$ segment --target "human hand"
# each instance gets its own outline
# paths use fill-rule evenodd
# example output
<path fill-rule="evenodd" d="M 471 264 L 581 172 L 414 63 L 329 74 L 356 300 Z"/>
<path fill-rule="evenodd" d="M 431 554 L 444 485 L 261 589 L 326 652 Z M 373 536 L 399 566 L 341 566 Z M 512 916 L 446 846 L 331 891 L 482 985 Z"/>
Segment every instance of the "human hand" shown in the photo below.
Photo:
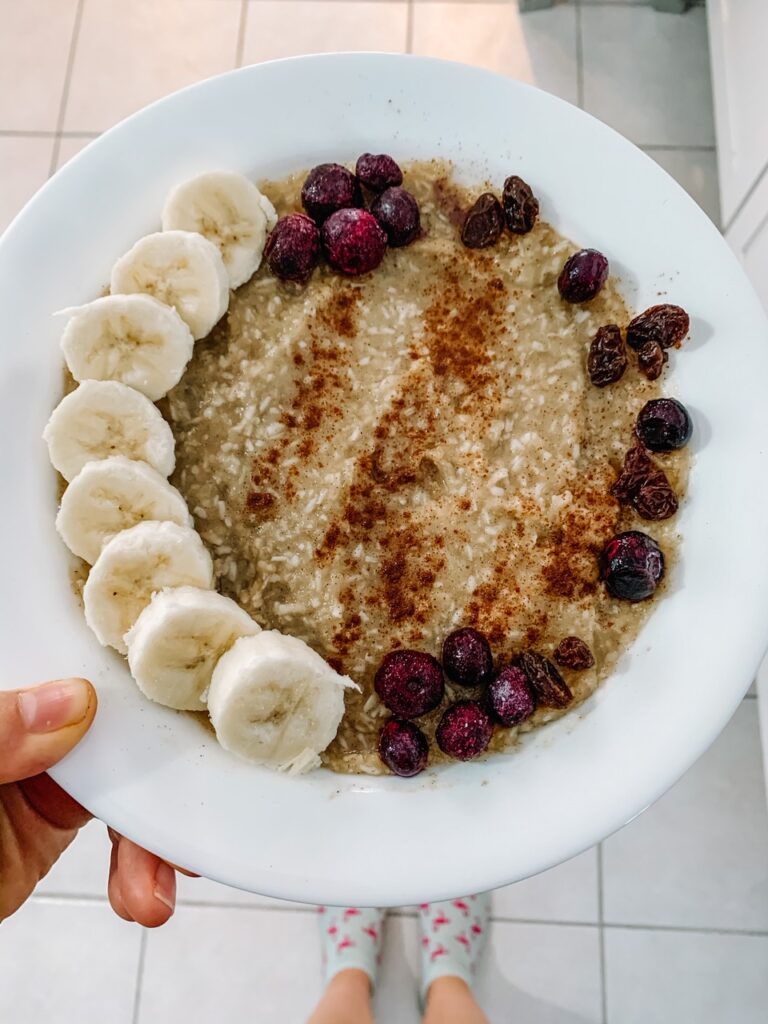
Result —
<path fill-rule="evenodd" d="M 93 721 L 98 700 L 91 684 L 80 679 L 66 679 L 19 691 L 0 692 L 0 922 L 22 905 L 91 816 L 47 775 L 45 771 L 64 757 L 82 738 Z M 108 891 L 113 910 L 123 918 L 151 928 L 165 923 L 174 912 L 176 885 L 174 867 L 109 829 L 112 846 Z"/>

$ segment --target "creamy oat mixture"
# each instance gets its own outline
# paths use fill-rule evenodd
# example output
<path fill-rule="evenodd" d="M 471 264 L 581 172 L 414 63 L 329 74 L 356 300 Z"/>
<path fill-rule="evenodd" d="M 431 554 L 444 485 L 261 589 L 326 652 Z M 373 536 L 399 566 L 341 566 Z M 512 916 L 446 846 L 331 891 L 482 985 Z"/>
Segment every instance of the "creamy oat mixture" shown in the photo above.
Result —
<path fill-rule="evenodd" d="M 280 283 L 265 268 L 234 294 L 227 316 L 197 348 L 181 383 L 169 394 L 165 410 L 176 438 L 177 468 L 172 482 L 182 491 L 214 559 L 219 589 L 239 602 L 262 626 L 297 635 L 360 685 L 362 693 L 348 695 L 346 716 L 324 760 L 333 770 L 383 772 L 376 750 L 377 730 L 389 714 L 373 692 L 373 676 L 384 654 L 400 645 L 439 654 L 443 637 L 457 626 L 472 625 L 486 633 L 500 661 L 531 647 L 549 656 L 563 636 L 577 634 L 593 649 L 598 664 L 587 672 L 562 671 L 578 703 L 588 696 L 637 632 L 654 605 L 616 602 L 597 581 L 597 552 L 619 529 L 650 528 L 610 496 L 638 411 L 662 389 L 641 376 L 633 359 L 621 382 L 599 390 L 590 383 L 584 366 L 590 342 L 599 326 L 631 319 L 612 278 L 594 301 L 580 307 L 560 300 L 555 282 L 565 260 L 577 247 L 541 221 L 523 237 L 506 234 L 492 250 L 466 250 L 459 241 L 457 221 L 475 197 L 454 185 L 449 167 L 435 162 L 406 166 L 405 186 L 419 199 L 425 236 L 407 248 L 389 250 L 380 269 L 361 279 L 347 279 L 321 266 L 306 288 Z M 263 187 L 282 214 L 298 209 L 302 174 Z M 684 491 L 686 456 L 680 453 L 660 459 L 678 495 Z M 675 553 L 675 519 L 649 525 L 668 557 Z M 419 722 L 429 738 L 454 689 L 449 683 L 443 706 Z M 563 712 L 542 707 L 518 729 L 526 731 Z M 506 746 L 519 730 L 496 729 L 493 747 Z"/>

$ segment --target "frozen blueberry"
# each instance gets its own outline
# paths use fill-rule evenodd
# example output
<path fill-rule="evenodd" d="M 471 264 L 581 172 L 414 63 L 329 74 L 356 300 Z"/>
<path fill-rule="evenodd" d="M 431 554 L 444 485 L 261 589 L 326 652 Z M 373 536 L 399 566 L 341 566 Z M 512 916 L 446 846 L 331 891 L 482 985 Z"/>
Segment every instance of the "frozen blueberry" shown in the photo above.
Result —
<path fill-rule="evenodd" d="M 365 153 L 358 158 L 356 166 L 356 174 L 359 181 L 373 192 L 382 192 L 390 187 L 402 185 L 403 173 L 396 161 L 390 155 Z"/>
<path fill-rule="evenodd" d="M 442 654 L 443 668 L 449 679 L 463 686 L 474 686 L 486 682 L 493 670 L 493 660 L 490 646 L 484 635 L 474 628 L 466 627 L 457 630 L 448 635 L 443 643 Z"/>
<path fill-rule="evenodd" d="M 690 439 L 692 432 L 692 422 L 684 405 L 671 397 L 651 400 L 644 405 L 638 416 L 636 428 L 638 437 L 645 447 L 654 452 L 668 452 L 684 447 Z"/>
<path fill-rule="evenodd" d="M 477 701 L 463 700 L 453 705 L 444 712 L 436 731 L 436 739 L 439 747 L 446 754 L 459 760 L 469 760 L 483 753 L 489 745 L 493 732 L 493 722 L 488 712 Z"/>
<path fill-rule="evenodd" d="M 321 250 L 320 233 L 314 221 L 305 214 L 293 213 L 280 219 L 269 236 L 265 249 L 265 258 L 274 275 L 282 280 L 306 283 L 319 261 Z"/>
<path fill-rule="evenodd" d="M 560 294 L 564 300 L 573 303 L 582 303 L 594 299 L 604 285 L 608 277 L 609 267 L 607 258 L 601 253 L 592 249 L 583 249 L 571 256 L 565 263 L 557 282 Z"/>
<path fill-rule="evenodd" d="M 317 166 L 310 171 L 303 185 L 301 195 L 302 203 L 310 216 L 319 224 L 323 223 L 330 214 L 344 208 L 362 206 L 362 196 L 358 181 L 353 173 L 341 165 L 334 163 L 326 163 Z"/>
<path fill-rule="evenodd" d="M 503 726 L 510 727 L 516 725 L 530 716 L 536 708 L 536 701 L 526 674 L 520 666 L 514 664 L 503 667 L 490 682 L 488 689 L 488 698 L 492 712 Z"/>
<path fill-rule="evenodd" d="M 373 270 L 381 263 L 387 246 L 387 236 L 375 217 L 365 210 L 350 208 L 336 211 L 328 217 L 322 228 L 322 241 L 328 261 L 333 268 L 349 275 L 360 275 Z"/>
<path fill-rule="evenodd" d="M 374 686 L 377 694 L 387 708 L 400 718 L 409 719 L 421 716 L 432 710 L 440 704 L 444 693 L 444 681 L 440 665 L 432 655 L 414 650 L 402 649 L 387 653 L 374 677 Z"/>
<path fill-rule="evenodd" d="M 612 538 L 605 547 L 600 556 L 600 577 L 605 583 L 608 590 L 614 597 L 632 602 L 639 602 L 652 596 L 664 575 L 665 565 L 664 555 L 659 546 L 651 537 L 640 531 L 628 531 Z"/>
<path fill-rule="evenodd" d="M 397 247 L 408 245 L 420 234 L 420 213 L 417 201 L 411 193 L 401 187 L 390 187 L 375 199 L 370 209 L 385 231 L 390 246 Z"/>
<path fill-rule="evenodd" d="M 383 762 L 394 774 L 404 777 L 410 777 L 418 774 L 426 768 L 428 760 L 428 742 L 423 732 L 413 722 L 391 719 L 385 724 L 380 733 L 378 747 L 380 757 Z"/>

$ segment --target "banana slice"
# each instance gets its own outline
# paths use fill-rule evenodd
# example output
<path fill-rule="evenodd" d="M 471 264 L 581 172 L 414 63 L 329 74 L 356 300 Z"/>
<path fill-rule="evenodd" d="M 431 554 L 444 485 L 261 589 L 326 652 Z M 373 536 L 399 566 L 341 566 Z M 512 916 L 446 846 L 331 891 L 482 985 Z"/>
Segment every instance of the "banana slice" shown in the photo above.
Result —
<path fill-rule="evenodd" d="M 189 327 L 196 340 L 207 335 L 227 310 L 229 300 L 228 277 L 219 249 L 200 234 L 191 231 L 173 230 L 148 235 L 138 241 L 113 267 L 111 278 L 111 293 L 116 294 L 145 293 L 174 308 Z"/>
<path fill-rule="evenodd" d="M 219 248 L 228 274 L 230 287 L 237 288 L 248 280 L 259 267 L 266 239 L 268 214 L 262 202 L 264 198 L 256 186 L 242 175 L 229 172 L 211 172 L 197 176 L 177 186 L 168 197 L 162 213 L 162 225 L 164 230 L 180 229 L 199 232 Z"/>
<path fill-rule="evenodd" d="M 259 201 L 266 218 L 266 227 L 267 233 L 270 233 L 276 225 L 278 220 L 278 214 L 271 200 L 263 193 L 259 192 Z"/>
<path fill-rule="evenodd" d="M 186 586 L 165 590 L 155 595 L 126 636 L 129 666 L 134 679 L 142 691 L 148 698 L 170 707 L 183 710 L 204 710 L 207 692 L 216 663 L 239 637 L 256 635 L 261 628 L 234 601 L 215 592 Z"/>
<path fill-rule="evenodd" d="M 119 533 L 105 545 L 91 570 L 83 591 L 85 618 L 102 645 L 113 647 L 123 654 L 128 653 L 124 636 L 134 624 L 154 593 L 165 588 L 187 585 L 210 589 L 213 581 L 211 558 L 195 530 L 170 522 L 145 521 Z"/>
<path fill-rule="evenodd" d="M 86 463 L 118 454 L 147 463 L 164 476 L 170 476 L 175 464 L 175 442 L 170 428 L 156 407 L 141 393 L 119 382 L 86 380 L 62 400 L 52 414 L 42 436 L 48 446 L 50 461 L 68 482 L 76 476 Z"/>
<path fill-rule="evenodd" d="M 72 314 L 60 341 L 67 365 L 75 380 L 116 380 L 141 392 L 154 402 L 162 397 L 178 383 L 192 354 L 194 342 L 190 329 L 173 307 L 165 305 L 148 294 L 108 295 L 81 307 L 61 311 Z"/>
<path fill-rule="evenodd" d="M 190 528 L 193 524 L 185 500 L 176 488 L 148 464 L 121 456 L 115 456 L 87 463 L 65 491 L 56 520 L 57 530 L 69 549 L 90 564 L 95 562 L 104 544 L 118 533 L 146 520 L 170 521 Z"/>
<path fill-rule="evenodd" d="M 254 636 L 242 638 L 219 660 L 212 677 L 208 699 L 209 714 L 219 741 L 224 748 L 250 761 L 293 771 L 309 770 L 319 764 L 318 756 L 334 738 L 344 712 L 344 689 L 356 686 L 351 680 L 337 673 L 314 651 L 298 638 L 273 631 L 263 631 Z"/>

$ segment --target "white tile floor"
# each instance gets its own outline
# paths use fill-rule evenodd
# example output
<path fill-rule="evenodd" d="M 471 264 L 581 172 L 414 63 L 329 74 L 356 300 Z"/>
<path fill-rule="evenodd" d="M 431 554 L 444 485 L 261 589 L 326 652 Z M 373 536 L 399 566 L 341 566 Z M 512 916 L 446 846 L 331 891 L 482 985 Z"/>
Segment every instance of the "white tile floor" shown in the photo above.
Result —
<path fill-rule="evenodd" d="M 608 121 L 643 147 L 683 184 L 717 222 L 718 202 L 704 10 L 696 8 L 683 17 L 657 14 L 631 0 L 557 4 L 553 9 L 521 17 L 513 0 L 11 0 L 0 0 L 0 231 L 44 179 L 114 121 L 172 89 L 237 64 L 305 51 L 349 48 L 407 50 L 467 60 L 537 83 Z M 565 865 L 496 894 L 493 947 L 480 979 L 481 996 L 493 1023 L 565 1024 L 754 1024 L 768 1020 L 768 817 L 762 783 L 755 700 L 748 696 L 717 743 L 666 797 L 617 835 Z M 16 1024 L 126 1024 L 302 1021 L 319 989 L 319 962 L 315 917 L 305 909 L 222 888 L 204 880 L 180 879 L 178 915 L 163 931 L 143 932 L 116 919 L 103 902 L 108 846 L 100 824 L 86 828 L 26 907 L 0 928 L 0 1021 Z M 382 1024 L 414 1024 L 418 950 L 415 919 L 406 912 L 390 919 L 377 1010 Z"/>

